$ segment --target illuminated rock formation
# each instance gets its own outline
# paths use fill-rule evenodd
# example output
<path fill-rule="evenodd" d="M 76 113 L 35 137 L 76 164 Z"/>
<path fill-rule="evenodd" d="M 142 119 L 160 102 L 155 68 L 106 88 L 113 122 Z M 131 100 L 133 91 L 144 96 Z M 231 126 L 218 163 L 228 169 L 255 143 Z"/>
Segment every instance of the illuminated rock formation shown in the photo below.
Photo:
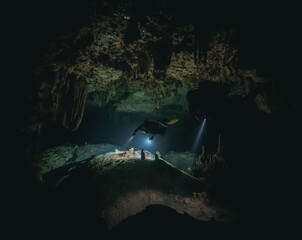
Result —
<path fill-rule="evenodd" d="M 39 94 L 33 90 L 34 107 L 38 120 L 49 119 L 48 110 L 52 113 L 51 119 L 61 122 L 68 129 L 76 129 L 80 124 L 86 99 L 101 107 L 105 106 L 109 103 L 113 103 L 117 111 L 157 111 L 171 107 L 173 101 L 177 106 L 173 111 L 179 114 L 186 114 L 186 104 L 185 97 L 188 91 L 197 88 L 201 82 L 206 80 L 230 85 L 230 95 L 235 93 L 241 96 L 253 96 L 259 84 L 266 84 L 270 79 L 259 75 L 256 68 L 241 67 L 237 45 L 233 43 L 241 33 L 239 29 L 216 28 L 210 29 L 203 26 L 194 26 L 194 21 L 180 21 L 187 13 L 179 14 L 178 10 L 154 12 L 159 7 L 155 3 L 153 11 L 148 9 L 145 17 L 140 16 L 139 12 L 133 14 L 127 4 L 123 1 L 120 6 L 116 6 L 101 17 L 95 13 L 105 11 L 95 4 L 95 10 L 88 14 L 89 24 L 72 31 L 55 36 L 41 63 L 35 67 L 36 86 L 39 86 Z M 259 94 L 255 100 L 260 110 L 269 113 L 274 113 L 273 109 L 268 110 L 259 102 L 263 102 Z M 133 101 L 137 102 L 137 109 L 133 108 Z M 239 88 L 241 91 L 232 91 Z"/>
<path fill-rule="evenodd" d="M 213 196 L 213 189 L 204 182 L 193 177 L 180 170 L 171 164 L 161 159 L 156 161 L 154 156 L 146 150 L 146 161 L 140 160 L 140 151 L 131 149 L 128 151 L 122 151 L 116 150 L 112 152 L 103 152 L 116 146 L 96 145 L 87 145 L 80 148 L 73 162 L 68 161 L 72 156 L 75 149 L 71 148 L 68 155 L 68 149 L 64 148 L 57 148 L 52 151 L 49 150 L 43 154 L 45 184 L 55 186 L 59 189 L 72 189 L 74 184 L 82 178 L 86 188 L 91 189 L 93 193 L 95 206 L 95 210 L 100 218 L 106 223 L 108 230 L 113 228 L 129 217 L 141 212 L 148 206 L 158 204 L 175 209 L 179 213 L 183 214 L 185 213 L 201 221 L 224 221 L 221 214 L 224 210 L 218 208 L 212 205 L 211 200 Z M 90 194 L 85 197 L 89 201 Z M 102 154 L 94 155 L 102 152 Z M 48 164 L 56 164 L 51 166 Z"/>

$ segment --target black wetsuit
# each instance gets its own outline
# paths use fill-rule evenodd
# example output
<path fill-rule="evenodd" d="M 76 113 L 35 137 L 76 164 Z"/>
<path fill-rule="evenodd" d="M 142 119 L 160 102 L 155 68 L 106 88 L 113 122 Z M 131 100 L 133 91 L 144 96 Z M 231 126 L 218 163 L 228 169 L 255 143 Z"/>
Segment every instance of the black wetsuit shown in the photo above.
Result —
<path fill-rule="evenodd" d="M 159 134 L 164 135 L 167 129 L 167 128 L 164 123 L 157 122 L 146 120 L 144 120 L 144 123 L 137 127 L 134 132 L 133 135 L 135 135 L 137 131 L 141 131 L 142 133 L 151 134 L 152 136 L 151 138 L 155 137 L 154 136 L 154 135 Z"/>

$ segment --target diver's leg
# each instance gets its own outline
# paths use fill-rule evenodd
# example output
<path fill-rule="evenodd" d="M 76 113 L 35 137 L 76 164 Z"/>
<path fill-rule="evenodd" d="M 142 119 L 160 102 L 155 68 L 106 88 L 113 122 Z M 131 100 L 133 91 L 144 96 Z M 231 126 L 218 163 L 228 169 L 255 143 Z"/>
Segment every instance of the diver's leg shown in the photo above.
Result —
<path fill-rule="evenodd" d="M 144 124 L 142 124 L 136 128 L 132 135 L 134 137 L 137 131 L 142 131 L 142 130 L 144 126 Z"/>
<path fill-rule="evenodd" d="M 136 128 L 132 135 L 133 138 L 135 136 L 137 131 L 140 129 L 140 126 Z"/>
<path fill-rule="evenodd" d="M 153 140 L 154 136 L 153 134 L 149 139 L 151 142 Z"/>

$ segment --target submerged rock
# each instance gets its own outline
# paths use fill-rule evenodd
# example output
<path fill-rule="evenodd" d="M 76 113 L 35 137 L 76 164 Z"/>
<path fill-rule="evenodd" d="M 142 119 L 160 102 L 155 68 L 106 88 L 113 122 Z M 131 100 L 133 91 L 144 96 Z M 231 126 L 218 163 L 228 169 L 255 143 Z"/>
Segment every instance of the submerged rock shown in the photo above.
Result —
<path fill-rule="evenodd" d="M 162 205 L 173 209 L 180 214 L 186 214 L 200 221 L 224 221 L 222 214 L 223 210 L 216 207 L 212 202 L 214 189 L 202 181 L 182 171 L 163 159 L 154 160 L 154 155 L 146 151 L 147 154 L 145 160 L 141 160 L 140 151 L 121 151 L 117 150 L 93 156 L 85 160 L 68 164 L 48 172 L 44 176 L 46 185 L 51 185 L 63 192 L 68 193 L 72 200 L 81 205 L 85 203 L 90 203 L 89 210 L 95 213 L 104 225 L 106 230 L 109 231 L 131 216 L 138 214 L 151 205 Z M 92 145 L 90 149 L 96 148 Z"/>
<path fill-rule="evenodd" d="M 190 172 L 190 168 L 191 169 L 195 166 L 197 157 L 198 157 L 198 154 L 186 151 L 187 152 L 180 152 L 170 151 L 164 155 L 164 159 L 165 159 L 172 164 L 178 168 L 185 171 Z"/>

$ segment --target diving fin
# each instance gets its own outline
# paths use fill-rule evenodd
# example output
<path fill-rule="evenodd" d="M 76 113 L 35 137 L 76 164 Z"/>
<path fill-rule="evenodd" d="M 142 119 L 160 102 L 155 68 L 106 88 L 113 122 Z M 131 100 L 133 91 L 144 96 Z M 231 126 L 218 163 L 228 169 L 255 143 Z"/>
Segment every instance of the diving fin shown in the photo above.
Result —
<path fill-rule="evenodd" d="M 174 124 L 180 120 L 178 119 L 173 119 L 171 120 L 164 123 L 171 125 L 172 124 Z"/>

